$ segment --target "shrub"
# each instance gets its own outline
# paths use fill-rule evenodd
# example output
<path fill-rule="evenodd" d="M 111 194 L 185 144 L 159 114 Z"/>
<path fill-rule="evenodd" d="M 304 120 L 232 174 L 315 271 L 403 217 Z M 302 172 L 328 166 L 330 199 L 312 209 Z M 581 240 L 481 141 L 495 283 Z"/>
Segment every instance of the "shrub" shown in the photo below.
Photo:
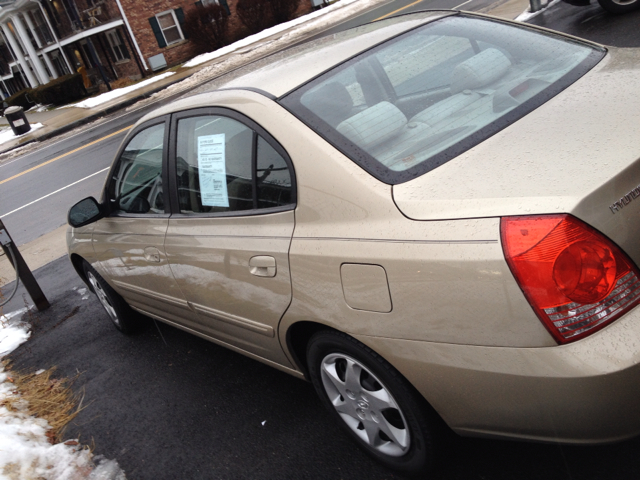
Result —
<path fill-rule="evenodd" d="M 225 9 L 217 4 L 210 4 L 189 11 L 185 17 L 183 25 L 185 32 L 199 53 L 205 53 L 223 47 L 229 43 L 229 17 Z"/>
<path fill-rule="evenodd" d="M 18 106 L 22 107 L 26 110 L 30 108 L 34 105 L 34 100 L 31 94 L 31 89 L 24 89 L 3 100 L 10 106 Z"/>
<path fill-rule="evenodd" d="M 273 20 L 275 24 L 283 23 L 292 19 L 300 3 L 300 0 L 270 0 L 269 4 L 271 11 Z"/>
<path fill-rule="evenodd" d="M 253 35 L 273 25 L 272 13 L 270 5 L 270 0 L 238 0 L 236 7 L 236 12 L 240 20 Z"/>
<path fill-rule="evenodd" d="M 32 90 L 29 95 L 34 102 L 45 105 L 48 104 L 61 105 L 81 99 L 88 96 L 84 86 L 81 74 L 77 73 L 63 76 L 51 81 L 45 85 L 41 85 Z"/>

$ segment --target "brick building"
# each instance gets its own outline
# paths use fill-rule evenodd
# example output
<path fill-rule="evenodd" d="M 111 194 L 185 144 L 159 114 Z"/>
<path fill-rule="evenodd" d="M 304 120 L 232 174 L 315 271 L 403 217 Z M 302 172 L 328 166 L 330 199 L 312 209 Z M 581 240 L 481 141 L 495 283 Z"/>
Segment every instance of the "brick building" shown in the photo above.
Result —
<path fill-rule="evenodd" d="M 186 37 L 182 27 L 185 16 L 204 4 L 218 2 L 230 13 L 230 29 L 234 31 L 243 28 L 235 13 L 236 0 L 150 0 L 143 2 L 136 0 L 0 0 L 0 93 L 5 97 L 29 87 L 33 88 L 64 75 L 78 71 L 85 72 L 87 87 L 98 87 L 122 78 L 136 79 L 148 75 L 157 70 L 184 62 L 196 54 L 193 44 Z M 301 0 L 297 14 L 307 13 L 318 0 Z"/>
<path fill-rule="evenodd" d="M 188 0 L 150 0 L 141 5 L 137 0 L 120 0 L 139 45 L 147 60 L 151 69 L 157 69 L 159 64 L 171 66 L 183 62 L 192 57 L 197 53 L 182 29 L 182 24 L 186 15 L 197 10 L 200 6 L 212 3 L 218 3 L 229 12 L 229 27 L 232 35 L 243 27 L 234 11 L 238 0 L 202 0 L 198 1 Z M 309 12 L 319 0 L 301 0 L 297 11 L 296 16 Z"/>

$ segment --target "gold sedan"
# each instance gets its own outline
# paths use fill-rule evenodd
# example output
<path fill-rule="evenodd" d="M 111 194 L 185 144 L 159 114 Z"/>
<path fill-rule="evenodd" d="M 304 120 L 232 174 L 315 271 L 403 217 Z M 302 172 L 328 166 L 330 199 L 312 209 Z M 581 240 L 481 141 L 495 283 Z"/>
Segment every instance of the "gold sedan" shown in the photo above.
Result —
<path fill-rule="evenodd" d="M 77 271 L 97 295 L 116 327 L 127 334 L 140 326 L 140 314 L 165 322 L 312 382 L 322 401 L 361 447 L 389 467 L 416 473 L 433 464 L 441 424 L 459 434 L 576 443 L 612 442 L 640 433 L 640 365 L 640 285 L 637 264 L 640 260 L 640 136 L 637 131 L 640 108 L 640 56 L 631 51 L 604 47 L 544 30 L 467 13 L 431 11 L 387 19 L 283 51 L 217 80 L 208 92 L 172 103 L 143 118 L 126 138 L 109 173 L 101 200 L 84 199 L 69 211 L 68 253 Z"/>

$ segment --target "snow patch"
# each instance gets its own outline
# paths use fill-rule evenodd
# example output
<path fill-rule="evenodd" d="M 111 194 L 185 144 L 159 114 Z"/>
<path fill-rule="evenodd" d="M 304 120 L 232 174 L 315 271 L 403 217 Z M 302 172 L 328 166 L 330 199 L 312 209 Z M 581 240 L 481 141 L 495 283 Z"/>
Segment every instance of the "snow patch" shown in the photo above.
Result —
<path fill-rule="evenodd" d="M 75 107 L 82 108 L 92 108 L 123 96 L 138 89 L 168 77 L 175 74 L 175 72 L 167 72 L 127 87 L 116 89 L 88 99 L 78 103 L 67 105 L 61 108 Z"/>
<path fill-rule="evenodd" d="M 310 13 L 292 20 L 275 26 L 240 40 L 232 44 L 211 52 L 199 55 L 184 64 L 183 67 L 192 67 L 222 56 L 246 46 L 251 45 L 271 36 L 301 24 L 343 8 L 348 5 L 357 1 L 364 3 L 362 0 L 340 0 L 332 5 Z"/>
<path fill-rule="evenodd" d="M 27 311 L 27 307 L 6 314 L 0 315 L 0 323 L 2 324 L 2 328 L 0 328 L 0 356 L 4 356 L 16 349 L 21 344 L 27 340 L 30 336 L 26 325 L 20 323 L 19 318 Z M 11 320 L 17 318 L 17 320 Z"/>
<path fill-rule="evenodd" d="M 0 366 L 0 480 L 20 479 L 25 480 L 126 480 L 125 475 L 116 461 L 93 456 L 89 449 L 81 446 L 77 441 L 69 441 L 52 445 L 46 435 L 50 427 L 46 420 L 37 418 L 28 414 L 28 402 L 22 400 L 13 383 L 9 381 L 7 373 Z M 27 308 L 0 315 L 0 347 L 2 356 L 8 354 L 29 338 L 29 325 L 20 321 Z M 9 399 L 13 407 L 10 411 L 6 405 Z"/>
<path fill-rule="evenodd" d="M 40 123 L 31 124 L 31 130 L 21 135 L 15 135 L 10 127 L 0 130 L 0 144 L 19 138 L 32 132 L 33 131 L 43 127 L 44 125 Z"/>
<path fill-rule="evenodd" d="M 43 112 L 48 111 L 51 106 L 52 105 L 47 105 L 37 104 L 25 112 L 28 113 L 39 113 Z"/>
<path fill-rule="evenodd" d="M 560 2 L 562 0 L 553 0 L 545 5 L 544 5 L 542 9 L 535 12 L 530 12 L 528 7 L 522 14 L 515 18 L 515 21 L 525 22 L 538 15 L 546 10 L 550 7 Z"/>

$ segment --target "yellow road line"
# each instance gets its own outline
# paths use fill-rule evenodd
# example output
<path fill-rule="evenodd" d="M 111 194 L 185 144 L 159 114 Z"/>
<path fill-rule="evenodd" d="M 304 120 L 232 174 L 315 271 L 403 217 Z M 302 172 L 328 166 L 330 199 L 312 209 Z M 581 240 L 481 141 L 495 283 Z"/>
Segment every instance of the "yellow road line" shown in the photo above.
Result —
<path fill-rule="evenodd" d="M 0 181 L 0 185 L 10 181 L 21 176 L 58 160 L 83 149 L 98 143 L 104 140 L 119 134 L 132 128 L 133 124 L 129 126 L 117 131 L 103 137 L 87 144 L 65 153 L 61 155 L 36 166 L 26 170 L 4 180 Z"/>
<path fill-rule="evenodd" d="M 417 4 L 422 2 L 424 0 L 417 0 L 417 1 L 393 11 L 380 17 L 375 19 L 374 21 L 377 21 L 385 18 L 403 10 Z"/>

